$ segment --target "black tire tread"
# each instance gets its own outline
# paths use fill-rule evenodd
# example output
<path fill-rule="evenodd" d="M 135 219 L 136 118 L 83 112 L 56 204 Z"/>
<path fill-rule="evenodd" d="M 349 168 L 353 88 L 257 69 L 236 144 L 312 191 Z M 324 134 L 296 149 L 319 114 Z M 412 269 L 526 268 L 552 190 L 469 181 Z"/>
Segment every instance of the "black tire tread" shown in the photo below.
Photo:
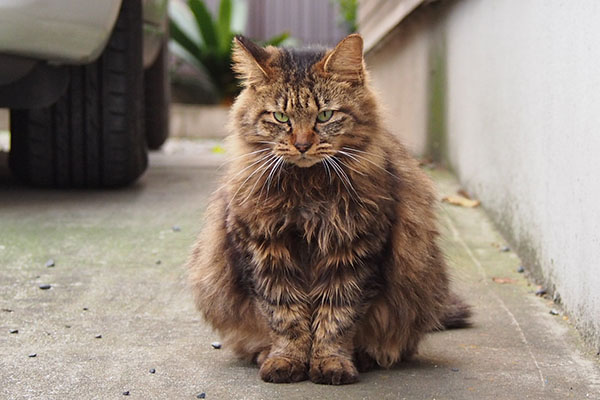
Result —
<path fill-rule="evenodd" d="M 69 68 L 71 81 L 66 93 L 53 105 L 44 109 L 22 110 L 11 110 L 11 152 L 9 156 L 11 168 L 16 175 L 27 182 L 37 186 L 60 187 L 109 187 L 126 185 L 138 178 L 147 167 L 147 154 L 144 124 L 141 0 L 123 1 L 121 10 L 111 37 L 101 57 L 90 65 Z"/>
<path fill-rule="evenodd" d="M 168 41 L 165 40 L 154 62 L 145 72 L 145 110 L 146 138 L 149 149 L 156 150 L 162 146 L 169 136 L 169 114 L 170 92 L 170 86 L 168 74 Z"/>

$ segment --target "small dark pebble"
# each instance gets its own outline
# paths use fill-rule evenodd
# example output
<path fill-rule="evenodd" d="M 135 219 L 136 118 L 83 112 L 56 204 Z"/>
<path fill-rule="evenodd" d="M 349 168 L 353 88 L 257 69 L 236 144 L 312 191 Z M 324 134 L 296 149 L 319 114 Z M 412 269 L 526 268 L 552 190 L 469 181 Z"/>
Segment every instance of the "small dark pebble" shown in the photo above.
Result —
<path fill-rule="evenodd" d="M 51 268 L 49 267 L 54 267 L 55 265 L 55 261 L 53 259 L 49 259 L 45 264 L 46 267 Z"/>
<path fill-rule="evenodd" d="M 195 397 L 199 399 L 204 399 L 206 398 L 206 394 L 203 392 L 201 393 L 200 393 Z"/>
<path fill-rule="evenodd" d="M 47 290 L 51 288 L 51 285 L 49 284 L 43 284 L 39 285 L 39 288 L 43 290 Z"/>
<path fill-rule="evenodd" d="M 451 368 L 451 371 L 456 372 L 460 371 L 459 370 L 458 368 Z"/>
<path fill-rule="evenodd" d="M 519 266 L 517 270 L 518 273 L 523 273 L 525 272 L 525 268 L 523 266 Z"/>
<path fill-rule="evenodd" d="M 125 396 L 129 396 L 130 392 L 128 391 L 124 391 L 122 394 Z"/>
<path fill-rule="evenodd" d="M 547 292 L 548 291 L 544 288 L 541 288 L 539 289 L 535 292 L 536 297 L 537 296 L 542 296 L 546 294 Z"/>
<path fill-rule="evenodd" d="M 181 230 L 180 226 L 175 225 L 175 226 L 172 227 L 172 230 L 175 232 L 180 232 Z"/>
<path fill-rule="evenodd" d="M 152 368 L 148 371 L 152 374 L 155 374 L 156 370 L 153 368 Z"/>
<path fill-rule="evenodd" d="M 548 312 L 552 315 L 559 315 L 559 311 L 555 309 L 552 309 Z"/>
<path fill-rule="evenodd" d="M 221 344 L 220 342 L 215 342 L 211 343 L 211 346 L 215 349 L 220 349 L 222 345 Z"/>
<path fill-rule="evenodd" d="M 37 356 L 37 354 L 36 353 L 32 353 L 28 355 L 29 358 L 33 358 Z"/>
<path fill-rule="evenodd" d="M 10 329 L 9 333 L 10 332 L 12 334 L 18 334 L 19 332 L 19 330 L 17 329 Z"/>
<path fill-rule="evenodd" d="M 95 336 L 96 339 L 101 339 L 102 337 L 102 335 L 100 334 L 96 335 Z"/>
<path fill-rule="evenodd" d="M 83 311 L 87 311 L 90 309 L 87 307 L 83 307 L 82 311 L 83 309 Z"/>
<path fill-rule="evenodd" d="M 510 248 L 506 246 L 505 246 L 501 248 L 501 252 L 509 252 L 510 250 Z"/>
<path fill-rule="evenodd" d="M 161 260 L 157 260 L 156 263 L 156 265 L 160 265 L 162 261 Z"/>

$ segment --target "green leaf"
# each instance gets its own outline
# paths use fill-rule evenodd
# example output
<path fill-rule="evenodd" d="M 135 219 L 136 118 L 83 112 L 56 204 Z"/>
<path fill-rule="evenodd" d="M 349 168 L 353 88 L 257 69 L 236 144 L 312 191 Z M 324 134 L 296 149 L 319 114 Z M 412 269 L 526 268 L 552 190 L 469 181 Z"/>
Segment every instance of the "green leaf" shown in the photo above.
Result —
<path fill-rule="evenodd" d="M 171 22 L 176 24 L 179 31 L 191 41 L 201 48 L 204 44 L 195 21 L 195 19 L 189 8 L 185 4 L 178 1 L 170 1 L 168 10 L 169 14 L 169 18 Z"/>
<path fill-rule="evenodd" d="M 218 49 L 218 34 L 212 17 L 202 0 L 188 0 L 188 4 L 196 20 L 197 25 L 208 51 L 213 52 Z"/>
<path fill-rule="evenodd" d="M 272 45 L 273 46 L 277 46 L 281 45 L 284 41 L 288 39 L 290 36 L 289 32 L 283 32 L 283 33 L 270 38 L 266 40 L 262 43 L 264 46 Z"/>
<path fill-rule="evenodd" d="M 232 0 L 221 0 L 219 8 L 219 12 L 218 23 L 217 28 L 219 32 L 219 37 L 220 41 L 219 45 L 221 54 L 228 54 L 230 45 L 233 35 L 230 29 L 231 25 L 232 5 Z"/>
<path fill-rule="evenodd" d="M 193 56 L 199 58 L 203 52 L 201 48 L 185 33 L 178 23 L 177 23 L 171 18 L 169 27 L 171 40 L 175 42 Z"/>

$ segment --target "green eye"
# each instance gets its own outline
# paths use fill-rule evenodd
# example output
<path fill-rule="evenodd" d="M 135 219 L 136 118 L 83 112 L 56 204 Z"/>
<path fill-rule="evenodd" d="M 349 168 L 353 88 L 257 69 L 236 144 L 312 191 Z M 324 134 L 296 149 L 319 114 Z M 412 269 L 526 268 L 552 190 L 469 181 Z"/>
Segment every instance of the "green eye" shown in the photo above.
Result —
<path fill-rule="evenodd" d="M 332 110 L 325 110 L 318 113 L 317 118 L 318 122 L 326 122 L 332 118 L 333 112 Z"/>
<path fill-rule="evenodd" d="M 286 123 L 289 121 L 289 117 L 286 115 L 280 112 L 274 112 L 273 115 L 276 120 L 281 123 Z"/>

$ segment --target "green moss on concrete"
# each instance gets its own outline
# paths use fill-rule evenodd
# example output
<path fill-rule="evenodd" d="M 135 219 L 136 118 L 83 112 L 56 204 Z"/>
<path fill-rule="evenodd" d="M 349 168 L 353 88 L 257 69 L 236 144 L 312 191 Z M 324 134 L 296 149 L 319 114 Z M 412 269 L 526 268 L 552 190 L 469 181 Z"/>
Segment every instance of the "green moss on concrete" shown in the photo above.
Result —
<path fill-rule="evenodd" d="M 446 56 L 445 45 L 440 34 L 433 34 L 433 37 L 430 52 L 430 68 L 429 91 L 428 96 L 429 100 L 428 115 L 428 121 L 427 154 L 435 161 L 445 164 L 447 163 L 447 146 L 446 109 L 447 105 L 446 86 Z"/>

